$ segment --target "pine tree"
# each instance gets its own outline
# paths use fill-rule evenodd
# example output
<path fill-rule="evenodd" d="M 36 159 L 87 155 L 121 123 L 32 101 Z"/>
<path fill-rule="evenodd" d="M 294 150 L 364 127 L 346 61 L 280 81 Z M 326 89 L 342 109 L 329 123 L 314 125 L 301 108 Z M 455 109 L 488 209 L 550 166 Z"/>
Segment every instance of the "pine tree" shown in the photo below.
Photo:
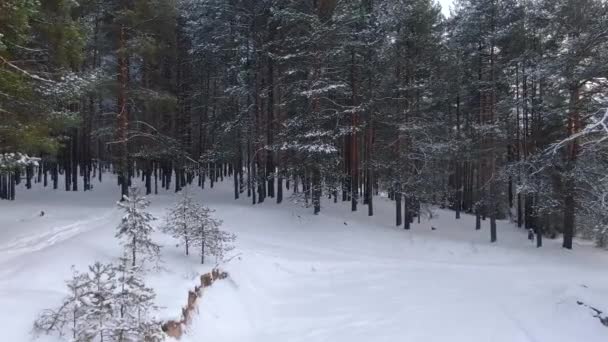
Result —
<path fill-rule="evenodd" d="M 199 247 L 201 259 L 201 264 L 203 264 L 205 260 L 205 255 L 213 255 L 218 262 L 223 261 L 227 253 L 234 249 L 233 243 L 236 238 L 234 234 L 220 230 L 220 228 L 222 221 L 212 217 L 214 210 L 204 206 L 200 206 L 197 211 L 196 216 L 195 234 L 193 236 L 193 245 Z"/>
<path fill-rule="evenodd" d="M 194 201 L 190 194 L 190 187 L 185 187 L 180 191 L 178 200 L 175 206 L 169 210 L 169 212 L 166 217 L 164 226 L 162 227 L 162 231 L 183 242 L 185 247 L 185 251 L 186 255 L 189 255 L 189 248 L 197 232 L 200 214 L 202 209 L 200 205 Z"/>
<path fill-rule="evenodd" d="M 223 260 L 226 254 L 234 248 L 232 244 L 236 237 L 236 235 L 220 230 L 222 221 L 212 217 L 214 210 L 200 204 L 191 197 L 189 188 L 185 187 L 179 194 L 179 198 L 175 206 L 169 210 L 163 230 L 165 233 L 169 234 L 175 238 L 184 242 L 185 246 L 186 255 L 189 255 L 190 246 L 198 247 L 201 259 L 201 263 L 204 263 L 205 255 L 212 255 L 219 261 Z"/>
<path fill-rule="evenodd" d="M 124 202 L 118 202 L 118 207 L 125 211 L 123 218 L 117 229 L 116 237 L 121 240 L 121 242 L 131 259 L 132 266 L 136 266 L 138 261 L 142 264 L 146 259 L 155 262 L 160 262 L 160 246 L 152 241 L 151 235 L 154 230 L 150 223 L 156 219 L 149 213 L 144 210 L 151 204 L 146 198 L 141 196 L 136 188 L 131 188 L 131 196 L 124 196 Z"/>
<path fill-rule="evenodd" d="M 114 293 L 116 289 L 116 273 L 112 264 L 102 264 L 98 262 L 89 267 L 88 278 L 89 287 L 85 304 L 83 320 L 86 322 L 83 328 L 83 333 L 87 341 L 97 339 L 104 342 L 104 337 L 108 338 L 114 328 L 113 326 L 112 317 L 114 313 Z"/>
<path fill-rule="evenodd" d="M 151 288 L 145 286 L 142 276 L 141 268 L 130 266 L 128 258 L 121 258 L 117 267 L 117 286 L 114 303 L 116 312 L 113 318 L 113 329 L 112 334 L 115 341 L 122 342 L 135 342 L 143 340 L 152 342 L 162 340 L 163 336 L 160 327 L 160 323 L 152 319 L 150 315 L 159 309 L 154 305 L 155 293 Z"/>

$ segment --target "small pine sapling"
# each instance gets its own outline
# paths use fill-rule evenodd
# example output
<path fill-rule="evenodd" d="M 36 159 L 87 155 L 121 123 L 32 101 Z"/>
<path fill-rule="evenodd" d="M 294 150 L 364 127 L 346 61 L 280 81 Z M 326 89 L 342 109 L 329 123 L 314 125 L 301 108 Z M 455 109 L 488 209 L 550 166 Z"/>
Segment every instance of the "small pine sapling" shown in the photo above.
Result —
<path fill-rule="evenodd" d="M 89 342 L 97 337 L 102 341 L 113 332 L 113 320 L 112 320 L 116 286 L 116 273 L 113 264 L 102 264 L 97 261 L 94 265 L 90 266 L 88 275 L 90 287 L 85 302 L 86 308 L 86 312 L 83 318 L 86 322 L 84 329 L 84 334 Z"/>
<path fill-rule="evenodd" d="M 121 258 L 120 263 L 117 268 L 118 276 L 117 280 L 118 284 L 115 304 L 117 312 L 114 317 L 114 340 L 121 342 L 135 342 L 143 340 L 152 342 L 162 340 L 162 332 L 160 323 L 150 318 L 150 314 L 158 310 L 158 307 L 154 304 L 155 294 L 151 288 L 145 286 L 142 276 L 140 268 L 130 266 L 128 258 Z"/>
<path fill-rule="evenodd" d="M 155 296 L 154 291 L 150 288 L 145 286 L 139 267 L 131 267 L 129 258 L 122 258 L 119 265 L 96 263 L 89 268 L 87 273 L 81 274 L 74 272 L 73 278 L 67 283 L 70 293 L 58 310 L 44 310 L 34 324 L 34 331 L 48 334 L 56 333 L 60 336 L 70 335 L 70 340 L 76 342 L 99 342 L 103 341 L 112 342 L 138 342 L 142 341 L 157 342 L 164 340 L 164 334 L 161 329 L 161 324 L 150 316 L 159 308 L 153 303 Z"/>
<path fill-rule="evenodd" d="M 197 212 L 201 206 L 191 198 L 189 191 L 189 187 L 185 187 L 180 193 L 180 196 L 178 201 L 173 208 L 169 209 L 168 214 L 165 219 L 165 223 L 162 228 L 162 231 L 183 242 L 185 247 L 185 251 L 186 255 L 189 255 L 189 248 L 194 235 L 196 234 L 198 221 Z"/>
<path fill-rule="evenodd" d="M 138 255 L 142 258 L 142 262 L 147 259 L 156 262 L 160 261 L 160 246 L 152 241 L 151 235 L 154 230 L 150 223 L 155 220 L 154 216 L 144 210 L 151 204 L 145 197 L 141 196 L 136 188 L 131 188 L 131 196 L 124 196 L 124 201 L 117 203 L 119 207 L 124 210 L 126 214 L 123 217 L 121 222 L 118 227 L 118 231 L 116 237 L 120 239 L 122 244 L 131 257 L 132 266 L 136 266 Z"/>
<path fill-rule="evenodd" d="M 237 237 L 233 234 L 220 230 L 220 228 L 222 221 L 212 217 L 214 210 L 204 206 L 200 206 L 197 212 L 197 231 L 192 243 L 200 248 L 201 263 L 204 265 L 205 255 L 213 255 L 218 261 L 222 261 L 227 253 L 234 249 L 233 243 Z"/>

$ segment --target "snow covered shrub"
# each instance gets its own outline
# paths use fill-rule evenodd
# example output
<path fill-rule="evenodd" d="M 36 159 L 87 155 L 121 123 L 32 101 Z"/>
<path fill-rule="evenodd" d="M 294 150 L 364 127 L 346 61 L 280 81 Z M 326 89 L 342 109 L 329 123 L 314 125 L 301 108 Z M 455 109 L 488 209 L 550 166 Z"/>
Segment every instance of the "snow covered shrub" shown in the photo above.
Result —
<path fill-rule="evenodd" d="M 160 246 L 152 241 L 151 235 L 155 229 L 149 223 L 157 219 L 144 210 L 151 204 L 145 197 L 141 196 L 139 192 L 135 187 L 130 190 L 131 196 L 125 196 L 123 202 L 119 202 L 117 205 L 127 213 L 123 217 L 118 227 L 118 231 L 116 237 L 120 239 L 122 244 L 125 248 L 125 251 L 130 255 L 132 266 L 136 265 L 138 254 L 142 259 L 142 264 L 144 260 L 150 260 L 156 262 L 160 262 Z"/>
<path fill-rule="evenodd" d="M 190 246 L 198 247 L 201 258 L 203 264 L 205 255 L 210 255 L 215 257 L 217 261 L 222 261 L 228 252 L 234 248 L 232 244 L 237 237 L 233 234 L 220 230 L 222 221 L 212 217 L 213 210 L 198 203 L 192 199 L 187 189 L 183 189 L 179 199 L 174 207 L 170 209 L 164 226 L 163 231 L 184 242 L 186 253 L 188 256 Z"/>
<path fill-rule="evenodd" d="M 99 341 L 116 342 L 162 341 L 164 337 L 159 322 L 151 318 L 151 314 L 158 309 L 153 303 L 155 296 L 153 290 L 145 286 L 138 268 L 129 266 L 129 259 L 123 258 L 118 266 L 111 264 L 102 264 L 98 262 L 90 266 L 87 273 L 81 274 L 75 271 L 73 278 L 67 282 L 69 294 L 57 310 L 44 310 L 34 324 L 34 331 L 50 334 L 55 333 L 72 341 L 79 342 L 95 342 Z"/>
<path fill-rule="evenodd" d="M 40 159 L 38 158 L 31 157 L 25 154 L 19 153 L 0 153 L 0 174 L 10 172 L 18 171 L 29 165 L 37 166 Z"/>

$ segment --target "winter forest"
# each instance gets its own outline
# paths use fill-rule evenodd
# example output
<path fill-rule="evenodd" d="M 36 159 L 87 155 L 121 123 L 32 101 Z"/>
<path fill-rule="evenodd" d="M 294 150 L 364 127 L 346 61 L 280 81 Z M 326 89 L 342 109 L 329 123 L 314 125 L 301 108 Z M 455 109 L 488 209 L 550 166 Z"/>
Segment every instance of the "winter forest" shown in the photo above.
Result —
<path fill-rule="evenodd" d="M 8 341 L 241 341 L 605 341 L 608 337 L 608 109 L 608 3 L 603 0 L 455 0 L 448 10 L 432 0 L 0 0 L 0 318 Z"/>

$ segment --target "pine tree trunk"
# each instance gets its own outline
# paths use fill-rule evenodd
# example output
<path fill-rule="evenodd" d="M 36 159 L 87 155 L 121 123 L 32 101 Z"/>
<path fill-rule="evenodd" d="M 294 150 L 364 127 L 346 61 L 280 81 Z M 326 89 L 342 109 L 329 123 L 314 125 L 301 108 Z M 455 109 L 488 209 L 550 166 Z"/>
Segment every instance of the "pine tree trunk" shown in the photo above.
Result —
<path fill-rule="evenodd" d="M 268 78 L 269 82 L 268 87 L 268 101 L 267 130 L 267 143 L 269 147 L 266 158 L 266 169 L 268 174 L 267 179 L 268 196 L 271 198 L 275 198 L 275 171 L 273 147 L 274 141 L 274 106 L 275 108 L 274 100 L 275 93 L 274 88 L 274 67 L 272 59 L 269 59 L 268 64 Z M 272 27 L 271 30 L 270 39 L 272 39 L 274 31 Z"/>
<path fill-rule="evenodd" d="M 314 214 L 318 215 L 321 209 L 321 198 L 322 194 L 321 185 L 320 170 L 319 172 L 318 167 L 315 166 L 313 170 L 313 174 L 312 179 L 313 187 L 312 191 L 313 195 Z"/>
<path fill-rule="evenodd" d="M 403 219 L 404 223 L 404 229 L 406 230 L 410 230 L 412 221 L 410 216 L 411 216 L 410 200 L 408 196 L 406 196 L 408 195 L 404 196 L 404 215 Z"/>
<path fill-rule="evenodd" d="M 132 242 L 132 266 L 135 267 L 136 265 L 136 239 L 137 238 L 133 237 Z"/>
<path fill-rule="evenodd" d="M 158 166 L 156 162 L 153 163 L 154 175 L 154 192 L 156 196 L 158 193 Z"/>
<path fill-rule="evenodd" d="M 572 176 L 567 175 L 564 184 L 565 184 L 564 215 L 563 247 L 567 249 L 572 249 L 573 240 L 575 229 L 575 209 L 576 205 L 575 198 L 575 185 Z M 577 84 L 571 86 L 570 93 L 568 125 L 568 135 L 571 136 L 579 132 L 581 128 L 579 109 L 580 91 L 580 86 Z M 573 170 L 578 156 L 578 150 L 579 148 L 577 139 L 573 139 L 567 147 L 566 166 L 568 170 Z"/>
<path fill-rule="evenodd" d="M 523 225 L 523 221 L 522 202 L 522 197 L 520 193 L 518 193 L 517 196 L 517 224 L 520 229 Z"/>
<path fill-rule="evenodd" d="M 124 201 L 124 196 L 128 196 L 128 180 L 129 176 L 128 167 L 128 143 L 127 139 L 128 125 L 128 110 L 127 93 L 128 71 L 128 58 L 126 55 L 126 32 L 127 28 L 121 25 L 119 35 L 118 70 L 118 83 L 119 87 L 118 100 L 118 110 L 117 121 L 116 138 L 119 149 L 119 177 L 121 185 L 121 196 L 120 201 Z"/>
<path fill-rule="evenodd" d="M 497 233 L 496 218 L 496 214 L 495 210 L 492 210 L 490 216 L 490 225 L 491 237 L 490 241 L 493 243 L 497 241 Z"/>
<path fill-rule="evenodd" d="M 203 234 L 203 235 L 201 243 L 201 264 L 204 264 L 205 256 L 205 246 L 204 231 L 204 227 L 202 228 Z"/>
<path fill-rule="evenodd" d="M 563 247 L 567 249 L 572 249 L 574 232 L 575 218 L 575 202 L 574 197 L 572 193 L 573 192 L 572 188 L 570 184 L 568 184 L 564 201 L 564 216 L 563 239 Z"/>
<path fill-rule="evenodd" d="M 185 239 L 185 251 L 187 257 L 189 254 L 189 240 L 186 234 Z"/>
<path fill-rule="evenodd" d="M 398 190 L 394 192 L 396 213 L 396 225 L 397 227 L 401 226 L 402 222 L 402 208 L 401 201 L 402 197 L 401 193 L 397 187 Z"/>
<path fill-rule="evenodd" d="M 235 173 L 233 176 L 234 190 L 234 195 L 235 199 L 239 199 L 239 185 L 238 176 L 236 172 Z M 235 168 L 236 170 L 236 165 Z"/>
<path fill-rule="evenodd" d="M 15 174 L 13 173 L 9 173 L 9 178 L 10 194 L 9 199 L 13 201 L 15 200 L 16 195 L 16 191 L 15 187 L 16 183 L 15 178 Z"/>
<path fill-rule="evenodd" d="M 145 179 L 146 195 L 152 194 L 151 181 L 152 172 L 149 160 L 147 163 L 146 161 Z"/>

